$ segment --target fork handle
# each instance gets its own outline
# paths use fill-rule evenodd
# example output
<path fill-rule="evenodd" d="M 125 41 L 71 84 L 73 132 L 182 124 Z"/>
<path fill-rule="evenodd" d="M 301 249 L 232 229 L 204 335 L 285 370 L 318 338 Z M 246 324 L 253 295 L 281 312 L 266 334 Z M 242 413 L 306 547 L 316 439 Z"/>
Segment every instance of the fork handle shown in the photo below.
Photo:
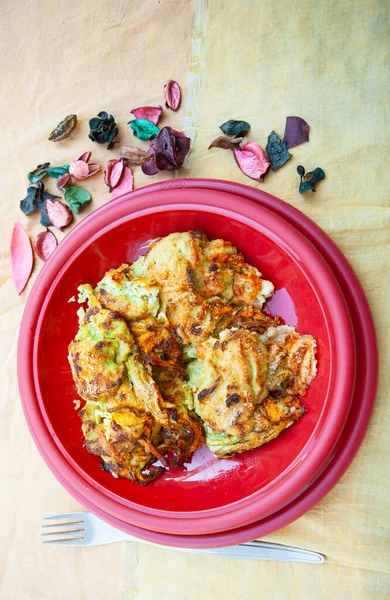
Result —
<path fill-rule="evenodd" d="M 236 558 L 258 560 L 264 560 L 284 562 L 300 562 L 316 564 L 321 564 L 325 562 L 325 557 L 321 554 L 313 551 L 272 543 L 255 541 L 233 546 L 219 548 L 201 549 L 175 548 L 177 547 L 162 546 L 168 549 L 195 554 L 231 557 Z M 128 541 L 134 541 L 146 543 L 161 548 L 161 545 L 155 544 L 130 536 L 124 534 L 122 539 Z"/>

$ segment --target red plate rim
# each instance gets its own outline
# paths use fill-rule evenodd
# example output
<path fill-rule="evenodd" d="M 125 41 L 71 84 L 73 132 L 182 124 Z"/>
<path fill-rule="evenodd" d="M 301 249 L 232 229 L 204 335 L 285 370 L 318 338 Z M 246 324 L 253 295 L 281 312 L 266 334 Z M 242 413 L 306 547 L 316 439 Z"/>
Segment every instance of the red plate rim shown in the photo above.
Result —
<path fill-rule="evenodd" d="M 194 180 L 190 180 L 185 183 L 190 186 L 193 187 L 200 183 L 206 184 L 204 183 L 209 184 L 210 182 L 206 182 L 202 179 L 201 182 Z M 36 286 L 41 293 L 37 294 L 38 299 L 39 298 L 44 290 L 45 289 L 41 286 L 38 285 L 42 282 L 38 281 L 37 281 L 35 286 L 31 295 L 33 295 L 33 291 L 34 293 Z M 151 188 L 160 188 L 160 184 L 155 185 L 151 186 L 146 187 L 148 188 L 143 188 L 141 189 L 145 191 L 150 191 Z M 81 487 L 79 491 L 83 492 L 83 490 L 88 489 L 88 485 L 86 487 L 84 483 L 80 483 Z M 234 186 L 235 189 L 233 190 L 235 194 L 237 194 L 237 190 L 236 188 L 237 184 L 228 184 L 226 185 Z M 255 190 L 251 190 L 251 188 L 246 188 L 243 186 L 237 186 L 244 189 L 245 190 L 249 190 L 253 192 Z M 224 182 L 211 182 L 215 185 L 219 185 L 224 184 Z M 300 490 L 298 484 L 297 487 L 297 493 L 300 493 L 302 490 L 302 486 Z M 47 267 L 50 266 L 50 263 L 47 264 L 44 270 L 46 275 L 47 271 Z M 23 383 L 24 382 L 26 381 L 26 372 L 24 371 Z M 237 525 L 235 524 L 230 524 L 229 528 L 232 527 L 237 527 Z M 180 187 L 184 187 L 183 186 L 181 181 L 177 182 L 174 183 L 179 184 L 181 184 Z M 107 205 L 106 204 L 103 208 L 98 210 L 101 211 L 105 209 Z M 258 510 L 257 512 L 257 516 L 254 512 L 254 518 L 258 517 Z M 200 513 L 196 513 L 195 517 L 199 517 Z M 67 237 L 70 237 L 73 235 L 76 230 L 73 231 L 71 235 Z M 47 284 L 47 279 L 48 278 L 44 279 L 44 283 Z M 122 203 L 126 198 L 127 197 L 122 197 Z M 182 517 L 184 513 L 180 513 L 179 516 Z M 88 217 L 89 222 L 91 219 L 91 217 Z M 267 195 L 265 195 L 269 197 L 267 198 L 273 198 Z M 199 209 L 199 205 L 195 208 Z M 132 196 L 132 198 L 132 203 L 134 200 Z M 256 192 L 257 195 L 260 192 Z M 175 205 L 175 208 L 177 208 L 177 205 Z M 240 523 L 240 525 L 242 524 L 246 524 L 244 523 Z M 195 529 L 199 529 L 197 526 Z M 251 518 L 253 522 L 253 518 L 251 517 Z M 245 521 L 248 522 L 252 522 L 250 521 Z M 141 190 L 137 190 L 140 192 Z M 50 262 L 53 264 L 51 260 Z M 135 192 L 131 193 L 134 194 Z M 341 431 L 337 432 L 340 433 Z M 207 184 L 206 187 L 208 187 Z M 188 206 L 185 207 L 188 208 Z M 241 192 L 242 194 L 242 189 Z M 241 203 L 240 206 L 241 208 Z M 173 207 L 168 207 L 171 208 Z M 46 295 L 46 290 L 45 293 Z M 318 471 L 317 474 L 318 476 Z M 171 515 L 172 517 L 172 512 Z"/>
<path fill-rule="evenodd" d="M 333 363 L 333 374 L 338 385 L 327 390 L 339 401 L 333 401 L 340 411 L 319 422 L 301 453 L 284 473 L 260 490 L 241 500 L 218 508 L 192 512 L 159 510 L 134 503 L 116 495 L 99 484 L 72 459 L 59 441 L 46 413 L 39 388 L 37 355 L 41 327 L 44 323 L 46 308 L 57 282 L 68 265 L 67 261 L 54 281 L 41 308 L 35 335 L 34 353 L 35 369 L 35 387 L 42 412 L 51 435 L 68 461 L 87 483 L 114 502 L 109 502 L 100 496 L 93 501 L 118 518 L 124 519 L 142 527 L 170 533 L 203 534 L 244 525 L 268 514 L 281 507 L 302 491 L 322 470 L 340 435 L 349 409 L 354 363 L 352 335 L 347 315 L 349 316 L 337 284 L 317 252 L 310 244 L 308 249 L 304 238 L 299 233 L 294 240 L 293 250 L 303 244 L 306 265 L 300 267 L 316 291 L 319 302 L 326 316 L 325 320 L 328 325 L 332 317 L 335 321 L 330 334 L 330 345 L 334 363 L 339 367 L 334 375 L 335 367 Z M 256 207 L 257 221 L 245 219 L 242 214 L 208 205 L 196 206 L 187 203 L 183 205 L 174 204 L 174 210 L 203 210 L 224 215 L 246 223 L 270 236 L 274 233 L 268 227 L 271 221 L 278 232 L 277 242 L 289 250 L 290 257 L 294 260 L 290 248 L 285 240 L 292 239 L 291 226 L 280 221 L 267 209 Z M 112 223 L 87 240 L 72 256 L 70 260 L 74 260 L 89 245 L 108 230 L 115 228 L 125 221 L 156 212 L 157 208 L 153 207 L 145 210 L 137 211 Z M 315 272 L 326 290 L 326 297 L 320 298 L 321 293 L 310 272 Z M 172 210 L 172 205 L 158 206 L 158 211 Z M 239 208 L 253 211 L 253 204 L 245 208 L 241 201 Z M 265 508 L 260 510 L 260 500 Z M 197 520 L 189 524 L 188 519 Z"/>
<path fill-rule="evenodd" d="M 39 432 L 34 431 L 26 406 L 22 403 L 26 419 L 36 444 L 46 462 L 58 479 L 77 501 L 110 524 L 135 536 L 151 542 L 172 547 L 205 548 L 221 547 L 244 542 L 261 537 L 289 524 L 304 514 L 325 496 L 339 480 L 352 461 L 361 444 L 368 426 L 374 405 L 378 375 L 378 353 L 374 323 L 364 292 L 354 272 L 345 257 L 329 237 L 312 221 L 293 207 L 275 197 L 242 185 L 216 180 L 197 180 L 199 185 L 225 189 L 234 188 L 237 193 L 267 206 L 289 221 L 316 245 L 328 262 L 338 279 L 351 310 L 354 325 L 361 343 L 358 347 L 359 370 L 362 379 L 361 385 L 355 389 L 355 396 L 360 394 L 354 410 L 350 412 L 347 423 L 334 458 L 320 477 L 304 493 L 282 510 L 261 521 L 237 530 L 204 536 L 176 536 L 144 530 L 128 524 L 115 518 L 96 507 L 72 488 L 51 463 L 40 443 Z"/>

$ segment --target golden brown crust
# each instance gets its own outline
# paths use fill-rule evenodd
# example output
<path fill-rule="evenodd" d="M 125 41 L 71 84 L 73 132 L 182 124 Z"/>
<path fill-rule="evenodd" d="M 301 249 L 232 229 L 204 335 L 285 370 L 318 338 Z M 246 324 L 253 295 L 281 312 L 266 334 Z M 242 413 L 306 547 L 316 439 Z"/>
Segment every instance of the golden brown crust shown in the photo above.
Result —
<path fill-rule="evenodd" d="M 89 305 L 78 334 L 69 347 L 69 361 L 78 392 L 87 403 L 80 412 L 87 450 L 102 457 L 103 468 L 115 476 L 124 477 L 145 485 L 160 474 L 169 463 L 177 466 L 191 460 L 192 454 L 206 441 L 217 457 L 224 457 L 258 447 L 274 438 L 303 414 L 305 409 L 296 395 L 304 395 L 316 371 L 315 342 L 311 336 L 301 336 L 292 328 L 281 326 L 279 317 L 262 313 L 263 302 L 273 293 L 273 286 L 252 266 L 247 264 L 231 243 L 220 239 L 209 241 L 203 232 L 189 231 L 151 241 L 147 254 L 130 266 L 125 264 L 108 272 L 94 290 L 85 285 L 84 297 L 89 296 Z M 153 467 L 157 459 L 163 467 Z"/>

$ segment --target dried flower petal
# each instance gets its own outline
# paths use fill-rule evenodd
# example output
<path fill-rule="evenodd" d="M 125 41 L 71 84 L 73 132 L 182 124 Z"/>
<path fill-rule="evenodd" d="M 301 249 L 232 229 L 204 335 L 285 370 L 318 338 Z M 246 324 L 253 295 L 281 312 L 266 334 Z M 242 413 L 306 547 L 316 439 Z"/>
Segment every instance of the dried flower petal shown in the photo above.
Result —
<path fill-rule="evenodd" d="M 49 162 L 36 166 L 38 167 L 29 173 L 28 173 L 27 177 L 30 183 L 36 183 L 42 179 L 47 175 L 53 178 L 58 178 L 62 176 L 69 171 L 69 165 L 64 165 L 57 167 L 50 167 L 50 163 Z"/>
<path fill-rule="evenodd" d="M 158 135 L 159 131 L 158 127 L 152 122 L 142 118 L 138 118 L 129 122 L 130 127 L 133 131 L 135 136 L 142 140 L 149 140 L 154 138 Z"/>
<path fill-rule="evenodd" d="M 48 199 L 46 202 L 46 210 L 49 218 L 53 226 L 62 231 L 65 227 L 69 225 L 73 219 L 73 215 L 69 207 L 65 204 L 59 200 L 54 200 Z"/>
<path fill-rule="evenodd" d="M 27 194 L 25 198 L 20 202 L 20 207 L 22 211 L 25 215 L 29 215 L 33 213 L 38 210 L 38 206 L 36 202 L 36 196 L 38 192 L 38 187 L 32 185 L 27 188 Z"/>
<path fill-rule="evenodd" d="M 77 116 L 73 114 L 68 116 L 62 121 L 61 121 L 51 133 L 48 139 L 50 141 L 56 142 L 67 138 L 73 131 L 77 124 Z"/>
<path fill-rule="evenodd" d="M 182 166 L 190 147 L 191 140 L 186 137 L 184 133 L 175 130 L 170 127 L 163 127 L 157 138 L 153 140 L 150 144 L 145 160 L 142 164 L 142 171 L 149 176 L 156 173 L 160 170 L 171 170 Z"/>
<path fill-rule="evenodd" d="M 169 80 L 164 86 L 164 92 L 165 106 L 173 111 L 177 111 L 180 105 L 181 99 L 181 91 L 180 87 L 177 82 L 173 80 Z"/>
<path fill-rule="evenodd" d="M 88 177 L 89 171 L 88 165 L 85 161 L 81 160 L 73 160 L 70 166 L 69 173 L 75 178 L 80 180 L 85 179 Z"/>
<path fill-rule="evenodd" d="M 47 200 L 58 199 L 58 197 L 49 193 L 44 191 L 43 183 L 39 182 L 42 186 L 39 191 L 36 197 L 36 202 L 41 213 L 40 224 L 46 227 L 52 225 L 49 217 L 47 212 L 46 205 Z"/>
<path fill-rule="evenodd" d="M 107 162 L 105 169 L 104 176 L 104 180 L 109 189 L 110 193 L 118 185 L 120 181 L 125 167 L 123 158 L 118 159 L 113 159 Z"/>
<path fill-rule="evenodd" d="M 67 173 L 66 173 L 61 177 L 57 180 L 57 188 L 60 190 L 71 186 L 72 184 L 72 177 L 69 172 Z"/>
<path fill-rule="evenodd" d="M 265 175 L 269 168 L 270 164 L 264 150 L 257 144 L 253 142 L 249 142 L 242 147 L 234 149 L 234 157 L 239 167 L 244 174 L 253 179 L 259 181 L 263 181 Z"/>
<path fill-rule="evenodd" d="M 51 167 L 47 168 L 47 174 L 51 177 L 55 179 L 58 179 L 64 175 L 69 172 L 69 170 L 70 166 L 66 164 L 61 166 L 55 167 Z"/>
<path fill-rule="evenodd" d="M 244 137 L 248 132 L 250 128 L 250 124 L 248 122 L 244 121 L 229 120 L 220 126 L 220 128 L 225 135 L 232 135 L 237 138 L 238 137 Z"/>
<path fill-rule="evenodd" d="M 58 244 L 57 240 L 54 234 L 48 229 L 46 231 L 38 234 L 35 240 L 34 245 L 35 250 L 37 255 L 42 261 L 46 262 L 51 255 L 55 250 Z"/>
<path fill-rule="evenodd" d="M 157 125 L 160 118 L 163 110 L 161 106 L 153 107 L 148 106 L 146 107 L 142 107 L 136 108 L 131 110 L 130 113 L 134 115 L 136 119 L 140 119 L 139 118 L 148 120 Z"/>
<path fill-rule="evenodd" d="M 101 167 L 99 164 L 93 163 L 89 163 L 88 166 L 88 177 L 92 176 L 98 172 L 100 172 L 99 171 Z"/>
<path fill-rule="evenodd" d="M 47 168 L 51 165 L 49 164 L 51 163 L 47 162 L 37 166 L 36 169 L 35 169 L 27 174 L 27 177 L 30 183 L 35 183 L 46 176 L 47 174 Z"/>
<path fill-rule="evenodd" d="M 305 168 L 301 165 L 297 167 L 297 171 L 301 179 L 299 187 L 299 192 L 302 194 L 309 190 L 315 193 L 316 189 L 315 186 L 317 183 L 325 178 L 325 172 L 321 168 L 317 167 L 311 172 L 305 173 Z"/>
<path fill-rule="evenodd" d="M 118 134 L 118 130 L 113 116 L 104 111 L 102 111 L 94 118 L 89 121 L 90 132 L 88 136 L 92 141 L 102 144 L 108 142 L 107 149 L 111 149 L 116 142 L 113 141 Z"/>
<path fill-rule="evenodd" d="M 135 147 L 128 147 L 122 146 L 120 149 L 120 153 L 121 157 L 126 158 L 129 163 L 135 165 L 141 165 L 146 155 L 145 151 L 139 148 Z"/>
<path fill-rule="evenodd" d="M 82 208 L 86 205 L 91 202 L 91 196 L 88 191 L 82 188 L 76 186 L 72 186 L 64 189 L 64 199 L 69 205 L 73 213 L 79 213 Z"/>
<path fill-rule="evenodd" d="M 268 137 L 268 140 L 266 150 L 267 155 L 271 163 L 271 168 L 275 171 L 288 161 L 292 156 L 287 150 L 285 141 L 280 138 L 273 130 Z"/>
<path fill-rule="evenodd" d="M 87 163 L 88 163 L 90 159 L 92 154 L 91 151 L 87 151 L 82 154 L 76 159 L 75 160 L 79 161 L 83 161 Z"/>
<path fill-rule="evenodd" d="M 16 222 L 13 228 L 10 247 L 11 268 L 13 280 L 18 294 L 20 295 L 27 283 L 31 274 L 33 263 L 33 253 L 30 240 L 23 226 L 20 222 Z"/>
<path fill-rule="evenodd" d="M 130 191 L 132 191 L 133 187 L 133 176 L 131 171 L 129 167 L 124 167 L 123 173 L 120 182 L 113 190 L 111 195 L 111 199 L 113 200 L 122 195 Z"/>
<path fill-rule="evenodd" d="M 302 143 L 309 141 L 309 136 L 310 126 L 300 117 L 291 116 L 287 117 L 284 135 L 284 139 L 286 143 L 286 147 L 289 148 L 294 147 Z"/>
<path fill-rule="evenodd" d="M 234 148 L 238 146 L 242 143 L 243 139 L 242 137 L 238 138 L 224 136 L 220 136 L 214 140 L 213 141 L 210 145 L 208 149 L 210 149 L 214 147 L 219 148 L 230 150 L 234 150 Z"/>

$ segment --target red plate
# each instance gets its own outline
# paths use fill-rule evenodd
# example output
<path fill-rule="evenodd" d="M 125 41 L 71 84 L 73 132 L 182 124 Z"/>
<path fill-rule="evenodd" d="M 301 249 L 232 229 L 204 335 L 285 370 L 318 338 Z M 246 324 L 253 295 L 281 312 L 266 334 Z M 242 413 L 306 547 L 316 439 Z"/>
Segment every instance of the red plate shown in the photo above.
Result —
<path fill-rule="evenodd" d="M 106 205 L 88 218 L 69 235 L 46 266 L 31 293 L 21 330 L 19 364 L 23 377 L 20 383 L 22 397 L 26 407 L 38 399 L 52 438 L 45 451 L 52 464 L 59 466 L 66 480 L 81 494 L 107 512 L 136 525 L 170 533 L 200 534 L 238 527 L 264 517 L 292 500 L 317 477 L 331 456 L 347 415 L 353 382 L 353 343 L 347 310 L 338 288 L 319 254 L 293 228 L 270 212 L 245 200 L 239 202 L 240 215 L 236 213 L 238 196 L 209 190 L 199 195 L 199 187 L 208 183 L 191 180 L 174 191 L 159 191 L 159 184 L 132 193 L 129 197 Z M 275 441 L 262 448 L 229 460 L 217 460 L 203 450 L 199 451 L 187 472 L 170 473 L 150 486 L 143 488 L 124 480 L 116 480 L 98 469 L 98 460 L 83 450 L 79 419 L 71 406 L 75 393 L 66 358 L 67 345 L 77 329 L 74 304 L 67 303 L 79 283 L 87 281 L 95 282 L 113 265 L 133 260 L 144 242 L 156 236 L 190 228 L 204 230 L 212 237 L 225 237 L 238 246 L 249 262 L 259 267 L 280 288 L 274 299 L 278 311 L 289 324 L 297 325 L 299 331 L 312 333 L 319 341 L 319 373 L 306 398 L 308 413 Z M 35 387 L 31 377 L 32 337 L 35 337 L 34 360 Z M 68 460 L 66 469 L 58 448 Z M 135 212 L 125 217 L 130 208 Z M 25 336 L 26 327 L 32 336 Z"/>

